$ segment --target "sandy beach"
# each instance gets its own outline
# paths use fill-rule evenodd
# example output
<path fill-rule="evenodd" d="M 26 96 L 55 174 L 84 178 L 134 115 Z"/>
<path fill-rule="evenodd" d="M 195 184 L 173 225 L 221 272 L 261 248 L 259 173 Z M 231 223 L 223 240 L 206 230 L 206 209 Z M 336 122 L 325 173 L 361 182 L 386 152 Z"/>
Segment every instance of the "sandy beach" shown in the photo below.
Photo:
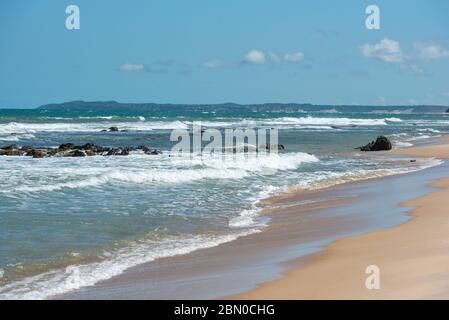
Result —
<path fill-rule="evenodd" d="M 432 185 L 435 191 L 423 197 L 401 203 L 402 207 L 409 208 L 412 219 L 398 226 L 336 241 L 326 247 L 325 251 L 300 261 L 296 267 L 285 273 L 282 279 L 266 283 L 251 291 L 232 297 L 238 299 L 449 299 L 449 239 L 448 235 L 449 221 L 448 209 L 449 205 L 449 178 L 442 176 L 440 180 Z M 441 159 L 449 159 L 449 143 L 391 151 L 390 154 L 418 157 L 435 157 Z M 365 282 L 368 276 L 365 272 L 369 265 L 376 265 L 379 269 L 380 289 L 366 289 Z"/>

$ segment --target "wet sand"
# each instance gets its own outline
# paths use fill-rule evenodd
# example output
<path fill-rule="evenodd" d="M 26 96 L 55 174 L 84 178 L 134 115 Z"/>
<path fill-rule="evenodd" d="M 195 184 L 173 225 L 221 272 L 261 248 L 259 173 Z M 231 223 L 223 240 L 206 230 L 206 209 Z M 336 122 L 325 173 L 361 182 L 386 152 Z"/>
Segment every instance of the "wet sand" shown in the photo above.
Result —
<path fill-rule="evenodd" d="M 402 207 L 412 208 L 410 215 L 414 218 L 396 227 L 338 240 L 327 246 L 324 252 L 305 259 L 296 260 L 296 265 L 286 272 L 282 279 L 266 283 L 253 290 L 231 297 L 238 299 L 449 299 L 449 177 L 449 172 L 446 167 L 438 182 L 432 184 L 435 192 L 402 203 Z M 449 143 L 393 151 L 391 154 L 419 157 L 433 157 L 449 160 Z M 380 289 L 367 289 L 365 281 L 369 275 L 364 272 L 369 265 L 376 265 L 379 269 Z"/>
<path fill-rule="evenodd" d="M 393 283 L 400 282 L 411 263 L 416 264 L 414 258 L 419 259 L 421 251 L 414 250 L 413 237 L 418 241 L 421 236 L 417 231 L 412 235 L 404 235 L 401 243 L 400 237 L 384 240 L 382 235 L 370 241 L 362 241 L 358 239 L 390 231 L 398 228 L 386 229 L 403 223 L 410 219 L 408 207 L 400 207 L 400 203 L 428 195 L 436 190 L 428 185 L 448 172 L 448 164 L 414 173 L 339 185 L 325 190 L 291 193 L 271 199 L 265 203 L 263 213 L 271 218 L 270 226 L 262 231 L 213 248 L 199 250 L 189 254 L 160 259 L 129 269 L 123 274 L 101 282 L 92 287 L 88 287 L 54 298 L 59 299 L 204 299 L 228 297 L 240 299 L 253 298 L 259 299 L 336 298 L 381 298 L 380 292 L 390 292 L 390 297 L 400 296 L 403 292 L 410 295 L 413 291 L 406 286 L 403 291 L 387 289 Z M 381 269 L 381 290 L 375 292 L 365 289 L 365 267 L 369 264 L 377 264 Z M 393 270 L 383 257 L 384 253 L 391 257 L 396 266 Z M 415 202 L 409 202 L 407 206 L 416 206 Z M 428 243 L 431 249 L 435 244 Z M 371 247 L 378 243 L 379 247 Z"/>

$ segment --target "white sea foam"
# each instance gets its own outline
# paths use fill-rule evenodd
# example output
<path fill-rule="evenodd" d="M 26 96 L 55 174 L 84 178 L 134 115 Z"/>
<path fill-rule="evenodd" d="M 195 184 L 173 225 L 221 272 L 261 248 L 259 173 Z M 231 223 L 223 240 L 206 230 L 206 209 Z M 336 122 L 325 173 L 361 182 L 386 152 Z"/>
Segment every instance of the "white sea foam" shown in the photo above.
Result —
<path fill-rule="evenodd" d="M 399 118 L 391 117 L 393 118 L 386 118 L 385 120 L 389 122 L 400 122 L 404 121 Z"/>
<path fill-rule="evenodd" d="M 409 136 L 409 134 L 404 132 L 405 133 L 400 133 L 392 134 L 389 136 L 393 138 L 394 137 L 402 138 L 403 137 Z"/>
<path fill-rule="evenodd" d="M 145 117 L 143 116 L 122 116 L 112 115 L 110 116 L 81 116 L 77 117 L 77 119 L 86 120 L 93 120 L 97 119 L 102 120 L 123 119 L 137 119 L 141 121 L 145 121 Z M 66 117 L 68 118 L 60 117 L 41 117 L 41 119 L 61 120 L 69 120 L 74 118 Z"/>
<path fill-rule="evenodd" d="M 351 182 L 396 175 L 414 172 L 441 165 L 443 161 L 433 158 L 426 159 L 419 159 L 411 166 L 402 166 L 394 168 L 370 169 L 356 169 L 344 172 L 326 171 L 316 171 L 309 175 L 306 175 L 298 185 L 292 188 L 294 190 L 299 188 L 300 189 L 314 190 L 326 188 L 333 186 Z"/>
<path fill-rule="evenodd" d="M 110 120 L 114 118 L 114 116 L 95 116 L 91 117 L 87 116 L 81 116 L 77 118 L 80 119 L 99 119 Z"/>
<path fill-rule="evenodd" d="M 387 125 L 386 119 L 369 119 L 347 118 L 337 118 L 317 117 L 313 117 L 310 116 L 306 117 L 297 117 L 299 118 L 291 117 L 285 117 L 266 123 L 281 124 L 286 124 L 309 125 L 326 125 L 330 126 L 334 125 L 339 126 L 349 126 L 353 125 L 360 126 L 380 126 Z"/>
<path fill-rule="evenodd" d="M 294 169 L 304 163 L 318 162 L 320 160 L 315 156 L 310 154 L 298 152 L 299 153 L 273 154 L 262 155 L 258 154 L 246 154 L 228 155 L 223 157 L 214 155 L 209 156 L 205 155 L 191 159 L 176 158 L 172 158 L 172 160 L 175 165 L 194 166 L 200 165 L 219 170 L 227 170 L 231 169 L 238 170 L 243 170 L 247 172 L 257 172 L 269 170 L 289 170 Z"/>
<path fill-rule="evenodd" d="M 337 109 L 333 108 L 329 109 L 327 109 L 316 111 L 319 113 L 340 113 Z"/>
<path fill-rule="evenodd" d="M 232 241 L 238 238 L 259 231 L 257 230 L 243 230 L 227 235 L 199 235 L 187 237 L 170 237 L 157 241 L 139 241 L 116 252 L 104 254 L 109 257 L 103 261 L 89 264 L 72 266 L 69 270 L 76 270 L 79 287 L 91 286 L 102 280 L 105 280 L 122 273 L 129 268 L 144 263 L 152 261 L 159 258 L 184 254 L 200 249 L 210 248 L 228 242 Z M 65 269 L 49 271 L 39 275 L 29 277 L 0 287 L 0 299 L 6 300 L 13 299 L 19 299 L 23 300 L 32 299 L 44 299 L 56 295 L 62 294 L 74 290 L 73 283 L 73 274 Z"/>
<path fill-rule="evenodd" d="M 233 217 L 229 219 L 228 226 L 231 228 L 253 228 L 258 227 L 258 228 L 266 226 L 269 220 L 266 216 L 263 220 L 259 214 L 261 210 L 257 205 L 260 200 L 267 198 L 283 191 L 285 191 L 285 188 L 268 185 L 263 187 L 263 189 L 255 196 L 247 200 L 251 203 L 251 208 L 242 210 L 238 215 Z"/>
<path fill-rule="evenodd" d="M 29 134 L 25 133 L 27 134 L 12 134 L 0 135 L 0 141 L 14 141 L 14 142 L 23 140 L 32 139 L 36 137 L 32 134 Z"/>
<path fill-rule="evenodd" d="M 351 172 L 342 172 L 338 173 L 330 171 L 316 171 L 312 173 L 303 175 L 300 183 L 292 189 L 301 188 L 310 189 L 314 190 L 348 182 L 389 175 L 405 173 L 405 170 L 398 169 L 389 171 L 377 170 L 355 170 Z M 242 210 L 237 216 L 230 218 L 228 224 L 230 228 L 261 228 L 267 226 L 270 219 L 271 218 L 259 215 L 263 207 L 256 206 L 261 200 L 286 192 L 293 188 L 286 186 L 282 187 L 278 186 L 267 185 L 255 196 L 247 200 L 251 202 L 251 208 Z M 441 164 L 438 160 L 431 159 L 429 160 L 422 160 L 424 164 L 419 164 L 416 168 L 407 170 L 414 171 Z M 304 201 L 304 204 L 314 202 L 312 201 Z"/>
<path fill-rule="evenodd" d="M 300 129 L 311 130 L 335 130 L 336 128 L 334 127 L 322 125 L 303 125 L 299 126 Z"/>
<path fill-rule="evenodd" d="M 34 166 L 29 165 L 33 159 L 25 158 L 18 158 L 11 170 L 16 170 L 19 177 L 15 183 L 16 185 L 0 191 L 0 192 L 11 195 L 22 192 L 48 192 L 66 189 L 74 189 L 121 183 L 132 184 L 152 184 L 156 183 L 171 184 L 188 183 L 204 179 L 222 180 L 227 179 L 241 179 L 254 174 L 270 175 L 277 171 L 294 169 L 305 163 L 320 161 L 315 156 L 304 153 L 291 153 L 289 154 L 268 154 L 264 156 L 256 154 L 239 156 L 231 155 L 225 157 L 215 156 L 206 156 L 190 158 L 182 158 L 163 156 L 157 156 L 150 158 L 144 155 L 137 155 L 129 156 L 136 162 L 128 162 L 121 158 L 112 163 L 106 162 L 111 159 L 99 159 L 95 157 L 76 159 L 77 162 L 71 162 L 65 159 L 58 159 L 52 158 L 44 159 Z M 18 172 L 26 172 L 27 176 L 36 178 L 23 181 L 20 177 Z M 75 168 L 67 168 L 66 165 L 75 165 Z M 9 175 L 12 171 L 4 172 Z M 110 168 L 107 164 L 115 166 Z"/>
<path fill-rule="evenodd" d="M 446 126 L 449 122 L 446 120 L 427 120 L 405 121 L 399 118 L 395 117 L 371 119 L 340 117 L 326 117 L 306 116 L 304 117 L 287 117 L 263 119 L 222 119 L 202 121 L 197 121 L 204 127 L 217 128 L 240 127 L 252 128 L 268 126 L 282 128 L 293 128 L 320 130 L 328 130 L 335 129 L 335 126 L 343 127 L 348 126 L 384 126 L 390 124 L 403 122 L 407 124 Z M 151 121 L 142 116 L 130 117 L 139 121 L 123 121 L 73 122 L 50 122 L 36 123 L 14 122 L 4 123 L 0 124 L 0 136 L 15 134 L 33 134 L 39 132 L 96 132 L 114 126 L 127 130 L 134 131 L 168 130 L 181 129 L 188 129 L 192 126 L 191 122 L 178 120 L 166 121 L 157 120 Z M 111 120 L 117 118 L 116 116 L 98 116 L 94 117 L 80 117 L 77 119 L 86 119 L 93 120 L 97 119 L 106 120 Z M 70 120 L 70 118 L 60 118 L 66 120 Z"/>
<path fill-rule="evenodd" d="M 205 127 L 231 127 L 241 122 L 235 121 L 226 121 L 228 122 L 222 121 L 199 121 L 198 123 Z"/>
<path fill-rule="evenodd" d="M 169 121 L 148 121 L 142 116 L 135 117 L 140 121 L 126 122 L 121 121 L 112 122 L 108 121 L 100 122 L 88 122 L 78 123 L 60 122 L 34 123 L 12 122 L 0 124 L 0 135 L 9 134 L 32 134 L 38 132 L 83 132 L 98 131 L 115 125 L 121 129 L 140 131 L 155 130 L 187 129 L 191 127 L 191 123 L 183 122 L 179 120 Z M 370 126 L 387 125 L 387 122 L 401 122 L 400 118 L 372 119 L 344 118 L 339 118 L 317 117 L 308 116 L 306 117 L 286 117 L 270 119 L 261 119 L 257 120 L 253 119 L 218 121 L 200 121 L 201 125 L 205 127 L 246 127 L 294 125 L 305 129 L 332 129 L 332 126 Z M 112 120 L 114 116 L 99 116 L 95 117 L 79 117 L 79 119 L 93 119 Z"/>
<path fill-rule="evenodd" d="M 412 108 L 407 108 L 409 109 L 405 109 L 387 110 L 375 110 L 368 113 L 381 114 L 410 114 L 414 112 L 414 109 Z"/>
<path fill-rule="evenodd" d="M 255 222 L 255 220 L 258 216 L 258 211 L 260 211 L 256 208 L 251 208 L 253 209 L 246 209 L 242 211 L 239 215 L 234 217 L 230 219 L 228 225 L 232 228 L 242 228 L 247 227 L 254 226 Z"/>
<path fill-rule="evenodd" d="M 175 170 L 158 170 L 158 169 L 134 171 L 128 170 L 120 170 L 114 169 L 112 170 L 90 178 L 73 181 L 50 184 L 45 185 L 21 186 L 3 191 L 6 193 L 25 192 L 55 191 L 65 189 L 71 189 L 101 186 L 105 184 L 124 183 L 137 184 L 160 183 L 186 183 L 204 179 L 241 179 L 249 174 L 243 170 L 215 170 L 207 169 Z"/>
<path fill-rule="evenodd" d="M 332 130 L 334 125 L 339 126 L 346 126 L 357 125 L 364 126 L 387 125 L 386 120 L 388 119 L 374 119 L 340 118 L 316 117 L 308 116 L 306 117 L 287 117 L 263 119 L 244 119 L 240 120 L 234 119 L 230 119 L 226 121 L 214 120 L 216 121 L 198 121 L 201 126 L 214 128 L 215 127 L 223 128 L 234 127 L 246 127 L 250 128 L 271 126 L 285 128 L 297 127 L 303 129 L 309 129 Z"/>
<path fill-rule="evenodd" d="M 188 129 L 189 125 L 178 120 L 174 121 L 146 121 L 142 120 L 138 122 L 95 122 L 73 123 L 65 123 L 61 122 L 55 123 L 23 123 L 11 122 L 4 124 L 0 124 L 0 135 L 9 134 L 31 134 L 39 132 L 86 132 L 99 131 L 108 128 L 112 126 L 116 126 L 122 129 L 140 131 L 148 131 L 160 129 L 161 130 L 184 129 Z"/>
<path fill-rule="evenodd" d="M 422 129 L 417 129 L 417 131 L 422 132 L 438 133 L 440 133 L 442 132 L 436 129 L 430 128 L 424 128 Z"/>
<path fill-rule="evenodd" d="M 417 136 L 407 139 L 407 141 L 414 141 L 419 140 L 428 139 L 432 138 L 432 136 L 423 134 L 422 134 L 418 136 Z"/>
<path fill-rule="evenodd" d="M 409 142 L 397 141 L 398 142 L 394 142 L 393 144 L 396 148 L 400 148 L 411 147 L 413 146 L 413 144 Z"/>
<path fill-rule="evenodd" d="M 198 121 L 197 123 L 204 127 L 208 128 L 228 128 L 232 127 L 245 128 L 253 128 L 266 126 L 274 123 L 275 120 L 269 119 L 261 119 L 257 120 L 253 119 L 229 119 L 226 121 L 222 121 L 218 120 L 212 121 Z"/>

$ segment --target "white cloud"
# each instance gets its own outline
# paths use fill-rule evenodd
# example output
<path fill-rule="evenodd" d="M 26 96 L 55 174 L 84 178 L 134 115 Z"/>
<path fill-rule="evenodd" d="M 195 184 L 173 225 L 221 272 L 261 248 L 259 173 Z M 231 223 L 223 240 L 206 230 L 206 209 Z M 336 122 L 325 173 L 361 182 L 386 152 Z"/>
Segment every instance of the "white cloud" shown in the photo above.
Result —
<path fill-rule="evenodd" d="M 369 58 L 378 59 L 386 62 L 399 63 L 403 62 L 406 59 L 401 49 L 399 42 L 386 38 L 385 38 L 378 43 L 373 45 L 369 44 L 365 44 L 360 47 L 360 51 L 364 57 Z"/>
<path fill-rule="evenodd" d="M 382 96 L 379 96 L 376 101 L 376 102 L 381 103 L 382 103 L 382 104 L 386 102 L 386 98 Z"/>
<path fill-rule="evenodd" d="M 275 53 L 270 51 L 269 53 L 268 51 L 268 56 L 272 62 L 277 63 L 281 61 L 281 59 L 278 54 Z"/>
<path fill-rule="evenodd" d="M 216 59 L 214 60 L 208 61 L 204 63 L 203 62 L 203 67 L 208 68 L 218 68 L 223 67 L 225 63 L 221 60 Z"/>
<path fill-rule="evenodd" d="M 304 60 L 304 53 L 300 52 L 285 53 L 285 54 L 281 56 L 274 52 L 270 51 L 266 53 L 262 51 L 256 50 L 252 50 L 245 55 L 244 62 L 254 64 L 264 64 L 268 58 L 272 63 L 278 63 L 282 61 L 287 62 L 298 62 Z"/>
<path fill-rule="evenodd" d="M 361 54 L 365 57 L 381 60 L 390 63 L 398 63 L 401 68 L 410 70 L 417 73 L 422 73 L 423 71 L 418 62 L 428 60 L 433 60 L 445 58 L 449 58 L 449 51 L 436 44 L 422 43 L 418 42 L 414 43 L 414 50 L 406 54 L 402 51 L 400 44 L 397 41 L 386 38 L 375 44 L 365 44 L 360 47 Z"/>
<path fill-rule="evenodd" d="M 298 62 L 304 60 L 304 54 L 301 52 L 293 52 L 291 53 L 279 54 L 273 51 L 264 51 L 253 49 L 246 53 L 241 63 L 246 64 L 262 65 L 268 63 L 277 64 L 281 63 L 285 63 Z M 233 65 L 233 64 L 219 59 L 215 59 L 206 62 L 202 64 L 203 67 L 208 68 L 218 68 Z"/>
<path fill-rule="evenodd" d="M 419 59 L 426 60 L 439 59 L 444 58 L 448 58 L 449 56 L 449 50 L 447 50 L 435 44 L 431 44 L 415 43 L 414 46 L 417 51 L 417 56 Z"/>
<path fill-rule="evenodd" d="M 295 52 L 291 53 L 288 53 L 284 54 L 283 59 L 284 57 L 284 61 L 289 62 L 295 62 L 302 61 L 304 58 L 304 54 L 301 52 Z"/>
<path fill-rule="evenodd" d="M 404 68 L 409 69 L 417 73 L 422 73 L 423 71 L 423 69 L 419 66 L 415 64 L 410 64 L 410 63 L 408 64 L 403 64 L 402 63 L 401 68 Z"/>
<path fill-rule="evenodd" d="M 244 61 L 248 63 L 255 64 L 264 64 L 266 59 L 265 57 L 265 53 L 261 51 L 255 50 L 250 50 L 245 56 L 245 57 Z"/>
<path fill-rule="evenodd" d="M 139 63 L 126 63 L 120 66 L 120 70 L 124 72 L 145 72 L 147 71 L 147 67 L 143 64 Z"/>

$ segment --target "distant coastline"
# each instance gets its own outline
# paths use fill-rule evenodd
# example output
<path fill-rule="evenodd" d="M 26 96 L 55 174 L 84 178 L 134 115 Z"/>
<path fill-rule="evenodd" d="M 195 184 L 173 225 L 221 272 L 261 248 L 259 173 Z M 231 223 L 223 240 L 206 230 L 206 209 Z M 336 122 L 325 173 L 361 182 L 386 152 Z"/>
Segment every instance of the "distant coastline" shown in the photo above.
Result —
<path fill-rule="evenodd" d="M 285 102 L 249 103 L 237 103 L 233 102 L 213 103 L 167 103 L 145 102 L 119 102 L 115 100 L 100 100 L 96 101 L 75 100 L 59 103 L 50 103 L 39 105 L 23 107 L 15 106 L 0 105 L 0 110 L 22 110 L 55 111 L 82 111 L 96 109 L 108 109 L 113 111 L 124 110 L 138 111 L 165 110 L 169 108 L 176 109 L 176 108 L 207 109 L 212 108 L 216 109 L 229 110 L 242 108 L 260 111 L 273 111 L 276 107 L 283 111 L 290 109 L 296 111 L 332 113 L 351 113 L 366 112 L 366 110 L 373 110 L 379 113 L 447 113 L 449 110 L 449 105 L 418 104 L 410 105 L 396 105 L 340 104 L 317 104 L 307 103 Z"/>
<path fill-rule="evenodd" d="M 182 107 L 201 108 L 227 109 L 240 108 L 246 108 L 255 109 L 261 111 L 273 110 L 275 108 L 280 108 L 283 110 L 290 108 L 307 112 L 326 112 L 330 113 L 337 112 L 363 112 L 364 109 L 368 108 L 372 111 L 375 107 L 379 113 L 384 111 L 385 113 L 398 111 L 439 113 L 443 113 L 447 111 L 449 106 L 439 105 L 325 105 L 305 103 L 273 103 L 251 104 L 239 104 L 230 102 L 226 103 L 210 104 L 198 104 L 146 103 L 123 103 L 112 100 L 110 101 L 86 101 L 78 100 L 61 103 L 54 103 L 42 105 L 36 108 L 40 110 L 83 110 L 92 108 L 97 109 L 107 108 L 113 110 L 144 110 Z"/>

